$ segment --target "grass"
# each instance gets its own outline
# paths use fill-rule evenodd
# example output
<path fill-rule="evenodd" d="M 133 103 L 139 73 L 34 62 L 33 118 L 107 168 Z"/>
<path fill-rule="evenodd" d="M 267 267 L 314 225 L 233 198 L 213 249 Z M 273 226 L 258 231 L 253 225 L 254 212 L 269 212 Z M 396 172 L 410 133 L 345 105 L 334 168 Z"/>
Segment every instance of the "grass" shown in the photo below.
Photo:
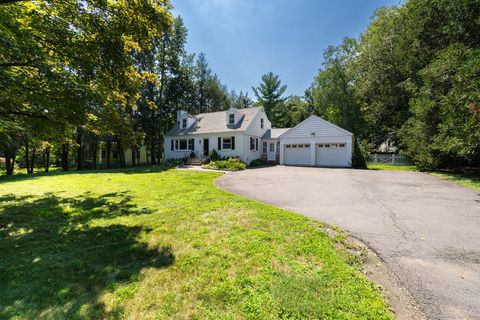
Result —
<path fill-rule="evenodd" d="M 357 319 L 392 319 L 391 314 L 377 287 L 362 275 L 357 257 L 337 248 L 342 236 L 333 239 L 322 230 L 322 224 L 299 215 L 227 193 L 215 187 L 212 182 L 221 174 L 214 172 L 183 171 L 157 167 L 89 172 L 54 173 L 50 175 L 0 177 L 0 319 L 111 319 L 130 318 L 153 319 L 265 319 L 288 318 Z"/>
<path fill-rule="evenodd" d="M 444 179 L 452 181 L 456 183 L 476 190 L 480 190 L 480 173 L 449 173 L 441 172 L 443 173 L 436 172 L 431 174 L 434 175 Z"/>
<path fill-rule="evenodd" d="M 416 166 L 412 165 L 413 166 L 403 165 L 396 165 L 376 164 L 369 164 L 368 167 L 368 169 L 373 170 L 384 170 L 403 171 L 414 171 L 416 170 Z"/>

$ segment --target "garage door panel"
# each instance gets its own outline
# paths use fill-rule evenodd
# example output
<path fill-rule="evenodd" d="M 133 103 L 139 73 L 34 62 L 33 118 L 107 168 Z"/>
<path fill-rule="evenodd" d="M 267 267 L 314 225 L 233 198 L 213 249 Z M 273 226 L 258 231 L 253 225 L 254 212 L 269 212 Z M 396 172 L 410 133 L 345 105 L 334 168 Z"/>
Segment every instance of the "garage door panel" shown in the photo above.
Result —
<path fill-rule="evenodd" d="M 306 144 L 286 144 L 285 147 L 285 161 L 284 161 L 286 165 L 310 165 L 310 145 Z"/>
<path fill-rule="evenodd" d="M 316 166 L 348 166 L 348 160 L 346 144 L 344 143 L 323 143 L 318 145 L 317 143 L 315 153 L 316 151 Z"/>

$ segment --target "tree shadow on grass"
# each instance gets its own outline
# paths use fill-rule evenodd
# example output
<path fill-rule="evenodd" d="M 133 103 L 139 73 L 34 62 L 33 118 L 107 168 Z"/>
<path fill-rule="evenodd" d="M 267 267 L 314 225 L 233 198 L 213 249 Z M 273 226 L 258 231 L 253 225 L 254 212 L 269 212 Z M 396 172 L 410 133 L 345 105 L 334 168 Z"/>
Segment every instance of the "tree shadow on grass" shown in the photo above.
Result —
<path fill-rule="evenodd" d="M 136 207 L 125 193 L 112 193 L 101 196 L 93 196 L 88 193 L 76 198 L 60 198 L 50 194 L 42 197 L 7 195 L 0 198 L 0 318 L 12 318 L 16 316 L 29 319 L 46 318 L 52 319 L 95 318 L 99 319 L 121 315 L 121 304 L 109 311 L 99 298 L 106 290 L 113 292 L 121 285 L 135 285 L 143 268 L 166 268 L 174 263 L 174 255 L 170 247 L 160 246 L 155 248 L 149 247 L 138 239 L 150 229 L 139 226 L 129 226 L 116 223 L 96 225 L 91 223 L 95 219 L 110 219 L 115 217 L 149 213 L 149 210 Z"/>

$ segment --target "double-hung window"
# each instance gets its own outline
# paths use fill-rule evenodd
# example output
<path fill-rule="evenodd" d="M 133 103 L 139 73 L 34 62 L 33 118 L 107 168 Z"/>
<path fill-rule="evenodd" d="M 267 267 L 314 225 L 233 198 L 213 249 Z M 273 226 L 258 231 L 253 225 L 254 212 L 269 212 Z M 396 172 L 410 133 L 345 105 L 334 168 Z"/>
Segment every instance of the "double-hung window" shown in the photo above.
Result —
<path fill-rule="evenodd" d="M 252 137 L 250 137 L 250 150 L 253 151 L 255 150 L 255 139 Z"/>
<path fill-rule="evenodd" d="M 187 119 L 183 119 L 182 122 L 182 128 L 186 128 L 187 126 Z"/>
<path fill-rule="evenodd" d="M 262 130 L 264 127 L 264 120 L 262 117 L 260 120 L 260 126 Z"/>
<path fill-rule="evenodd" d="M 232 139 L 230 138 L 223 138 L 222 141 L 223 142 L 222 145 L 222 149 L 232 149 Z"/>
<path fill-rule="evenodd" d="M 267 152 L 267 143 L 265 140 L 263 143 L 263 154 L 266 154 Z"/>
<path fill-rule="evenodd" d="M 233 114 L 229 114 L 229 124 L 231 125 L 235 123 L 235 115 Z"/>
<path fill-rule="evenodd" d="M 178 142 L 179 140 L 178 146 L 178 150 L 188 150 L 188 144 L 187 139 L 179 139 Z"/>

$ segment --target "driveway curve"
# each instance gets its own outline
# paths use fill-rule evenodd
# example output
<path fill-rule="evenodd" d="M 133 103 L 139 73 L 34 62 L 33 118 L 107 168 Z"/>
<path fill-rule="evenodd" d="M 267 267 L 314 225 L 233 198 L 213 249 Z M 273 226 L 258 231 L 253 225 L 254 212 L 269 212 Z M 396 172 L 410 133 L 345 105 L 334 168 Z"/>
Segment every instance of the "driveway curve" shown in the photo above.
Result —
<path fill-rule="evenodd" d="M 430 319 L 480 319 L 480 192 L 420 172 L 359 170 L 277 166 L 258 169 L 252 169 L 225 175 L 217 179 L 216 184 L 225 190 L 302 214 L 341 227 L 364 242 L 382 258 Z"/>

